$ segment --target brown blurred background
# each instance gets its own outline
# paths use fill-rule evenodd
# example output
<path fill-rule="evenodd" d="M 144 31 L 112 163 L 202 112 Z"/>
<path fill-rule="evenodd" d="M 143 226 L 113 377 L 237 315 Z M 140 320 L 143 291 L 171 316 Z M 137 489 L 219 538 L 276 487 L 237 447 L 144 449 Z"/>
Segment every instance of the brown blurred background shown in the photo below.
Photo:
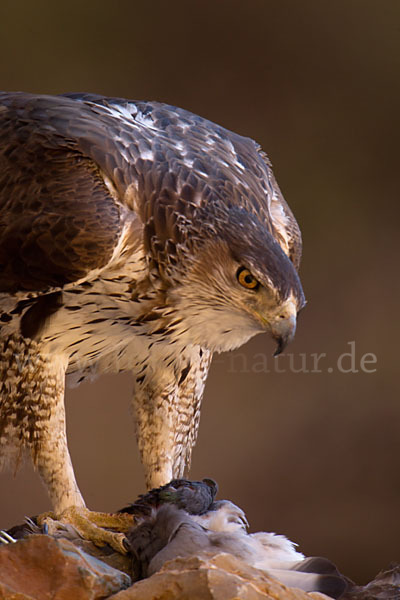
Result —
<path fill-rule="evenodd" d="M 398 155 L 400 31 L 400 4 L 398 0 L 304 0 L 136 1 L 2 1 L 0 7 L 0 88 L 45 93 L 85 91 L 137 99 L 155 99 L 183 107 L 259 141 L 271 157 L 279 183 L 302 228 L 304 240 L 302 278 L 309 303 L 301 316 L 296 340 L 279 361 L 280 374 L 272 358 L 273 343 L 261 335 L 237 352 L 217 357 L 207 384 L 199 438 L 190 475 L 194 478 L 213 477 L 220 483 L 220 498 L 230 498 L 246 510 L 252 529 L 281 532 L 298 542 L 304 554 L 329 556 L 349 576 L 363 583 L 392 560 L 400 561 L 400 474 L 398 352 L 398 200 L 399 176 Z M 115 510 L 145 490 L 129 415 L 130 376 L 101 377 L 97 382 L 68 390 L 67 406 L 69 441 L 78 480 L 89 507 L 101 510 Z M 7 527 L 50 507 L 46 494 L 29 464 L 13 478 L 11 472 L 0 475 L 0 526 Z M 337 357 L 354 347 L 357 372 L 342 373 L 337 367 Z M 307 371 L 311 371 L 313 353 L 326 353 L 318 372 L 290 373 L 290 360 L 297 371 L 305 359 Z M 364 363 L 370 374 L 360 368 L 362 355 L 374 353 L 378 363 Z M 341 366 L 351 368 L 350 357 L 345 357 Z"/>

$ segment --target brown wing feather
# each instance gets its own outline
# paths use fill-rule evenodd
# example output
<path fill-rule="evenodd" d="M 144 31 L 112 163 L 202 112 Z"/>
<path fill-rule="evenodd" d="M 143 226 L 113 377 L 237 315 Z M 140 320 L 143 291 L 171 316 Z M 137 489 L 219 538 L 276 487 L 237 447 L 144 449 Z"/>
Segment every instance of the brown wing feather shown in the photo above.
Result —
<path fill-rule="evenodd" d="M 299 227 L 276 182 L 268 157 L 252 139 L 241 136 L 203 118 L 182 109 L 154 102 L 137 102 L 119 98 L 110 98 L 89 94 L 66 94 L 64 99 L 75 100 L 75 108 L 70 105 L 61 120 L 56 113 L 57 127 L 67 135 L 71 125 L 65 114 L 85 117 L 85 126 L 76 131 L 79 147 L 99 164 L 103 172 L 112 180 L 124 202 L 128 204 L 127 189 L 134 180 L 136 191 L 136 209 L 147 226 L 145 240 L 147 250 L 157 253 L 172 240 L 176 243 L 181 237 L 179 229 L 184 229 L 185 218 L 195 222 L 197 209 L 208 205 L 241 206 L 256 217 L 278 242 L 297 268 L 300 262 L 302 245 Z"/>
<path fill-rule="evenodd" d="M 265 174 L 271 188 L 269 211 L 274 228 L 273 234 L 275 238 L 289 257 L 297 270 L 299 270 L 302 252 L 302 241 L 301 232 L 296 220 L 290 208 L 284 198 L 273 173 L 270 162 L 266 154 L 258 147 L 259 155 L 265 164 L 266 168 Z"/>
<path fill-rule="evenodd" d="M 47 109 L 50 101 L 28 102 L 25 94 L 17 95 L 5 94 L 0 97 L 0 291 L 16 292 L 20 290 L 43 291 L 80 279 L 93 269 L 101 268 L 108 262 L 118 241 L 121 229 L 120 210 L 111 196 L 95 164 L 81 153 L 71 138 L 59 135 L 48 118 Z"/>
<path fill-rule="evenodd" d="M 71 94 L 55 97 L 13 93 L 0 95 L 3 147 L 1 171 L 2 185 L 0 230 L 2 234 L 0 262 L 3 267 L 0 289 L 43 289 L 78 279 L 91 269 L 99 268 L 109 260 L 121 230 L 120 209 L 138 212 L 144 227 L 144 244 L 147 252 L 163 262 L 174 259 L 176 245 L 184 241 L 187 245 L 197 223 L 219 207 L 226 212 L 232 207 L 241 207 L 254 217 L 278 242 L 297 267 L 301 252 L 300 234 L 296 221 L 281 195 L 268 160 L 255 142 L 181 109 L 153 102 L 136 102 L 87 94 Z M 105 186 L 104 177 L 108 178 L 111 191 Z"/>

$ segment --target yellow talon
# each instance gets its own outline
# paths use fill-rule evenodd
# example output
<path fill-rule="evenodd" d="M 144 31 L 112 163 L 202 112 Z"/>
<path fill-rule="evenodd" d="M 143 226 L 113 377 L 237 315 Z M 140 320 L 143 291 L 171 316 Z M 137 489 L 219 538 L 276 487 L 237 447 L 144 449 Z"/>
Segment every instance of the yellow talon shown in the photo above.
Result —
<path fill-rule="evenodd" d="M 66 509 L 58 516 L 51 512 L 47 512 L 42 514 L 37 517 L 37 521 L 39 525 L 47 525 L 50 536 L 54 534 L 60 529 L 60 525 L 71 525 L 82 538 L 88 540 L 101 547 L 108 544 L 116 551 L 122 554 L 127 554 L 127 548 L 124 543 L 126 539 L 124 532 L 134 525 L 135 520 L 132 515 L 124 513 L 101 513 L 89 510 L 85 507 L 78 507 L 74 506 Z"/>

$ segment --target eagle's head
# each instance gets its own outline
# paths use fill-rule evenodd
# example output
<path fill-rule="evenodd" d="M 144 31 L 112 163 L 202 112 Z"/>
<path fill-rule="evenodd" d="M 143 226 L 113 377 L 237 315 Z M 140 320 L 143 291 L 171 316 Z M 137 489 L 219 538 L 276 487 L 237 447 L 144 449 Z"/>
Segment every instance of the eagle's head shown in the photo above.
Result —
<path fill-rule="evenodd" d="M 229 350 L 238 347 L 258 333 L 268 332 L 277 343 L 276 355 L 280 353 L 293 338 L 295 332 L 297 315 L 305 303 L 302 287 L 295 267 L 267 227 L 256 215 L 237 207 L 232 207 L 215 217 L 211 222 L 198 219 L 195 233 L 191 235 L 191 252 L 186 254 L 185 271 L 179 273 L 179 283 L 171 288 L 170 299 L 179 310 L 182 324 L 191 342 L 218 352 Z"/>

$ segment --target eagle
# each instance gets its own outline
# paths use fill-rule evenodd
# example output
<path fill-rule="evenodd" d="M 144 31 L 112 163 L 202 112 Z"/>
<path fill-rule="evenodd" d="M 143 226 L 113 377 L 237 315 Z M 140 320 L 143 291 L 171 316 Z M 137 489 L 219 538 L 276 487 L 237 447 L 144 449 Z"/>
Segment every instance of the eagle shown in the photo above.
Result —
<path fill-rule="evenodd" d="M 278 354 L 294 336 L 297 314 L 306 303 L 298 274 L 301 252 L 300 230 L 276 182 L 268 158 L 257 143 L 187 111 L 158 102 L 125 100 L 84 93 L 71 93 L 55 96 L 3 91 L 0 102 L 0 466 L 18 465 L 26 449 L 47 488 L 56 518 L 92 519 L 98 526 L 103 519 L 90 517 L 77 484 L 67 445 L 64 402 L 65 376 L 71 372 L 78 382 L 100 373 L 130 371 L 134 379 L 133 409 L 137 441 L 148 488 L 156 488 L 184 475 L 198 432 L 202 395 L 213 353 L 235 349 L 260 332 L 267 332 L 276 340 Z M 116 541 L 106 539 L 120 549 L 121 537 Z"/>

